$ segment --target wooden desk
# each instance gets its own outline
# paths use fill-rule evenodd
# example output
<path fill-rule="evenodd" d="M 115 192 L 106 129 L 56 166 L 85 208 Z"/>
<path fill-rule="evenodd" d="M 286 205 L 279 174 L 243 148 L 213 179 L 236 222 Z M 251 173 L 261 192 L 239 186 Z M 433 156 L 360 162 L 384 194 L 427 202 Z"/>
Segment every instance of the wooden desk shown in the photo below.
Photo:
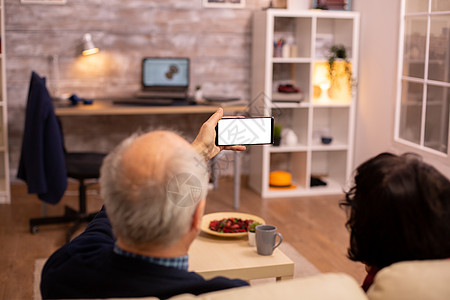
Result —
<path fill-rule="evenodd" d="M 193 242 L 189 251 L 189 269 L 198 273 L 206 279 L 212 278 L 216 276 L 224 276 L 230 278 L 237 278 L 247 280 L 275 277 L 278 280 L 292 279 L 294 274 L 294 262 L 279 249 L 275 249 L 272 255 L 268 256 L 262 256 L 257 254 L 256 247 L 250 247 L 246 238 L 236 239 L 228 239 L 216 237 L 201 233 Z"/>
<path fill-rule="evenodd" d="M 184 105 L 162 106 L 130 105 L 115 104 L 111 101 L 105 100 L 101 100 L 95 99 L 92 105 L 79 104 L 74 106 L 68 102 L 62 103 L 55 102 L 55 112 L 57 116 L 85 116 L 108 115 L 139 115 L 162 114 L 190 114 L 207 113 L 212 114 L 217 110 L 219 106 L 209 105 Z M 240 203 L 241 170 L 240 165 L 241 156 L 239 152 L 235 152 L 234 155 L 235 160 L 234 163 L 234 208 L 238 210 Z M 227 105 L 223 106 L 224 114 L 230 114 L 243 113 L 248 111 L 248 107 L 243 100 L 244 104 L 238 105 Z M 214 185 L 217 186 L 217 181 Z"/>
<path fill-rule="evenodd" d="M 137 115 L 160 114 L 184 114 L 213 113 L 217 110 L 219 106 L 209 105 L 184 105 L 162 106 L 130 105 L 115 104 L 111 101 L 105 100 L 94 100 L 94 104 L 90 105 L 79 104 L 74 106 L 69 103 L 59 104 L 55 102 L 55 113 L 59 116 L 75 116 L 79 115 L 83 116 L 90 115 Z M 248 106 L 244 104 L 240 105 L 223 106 L 224 112 L 227 113 L 240 113 L 247 112 Z"/>

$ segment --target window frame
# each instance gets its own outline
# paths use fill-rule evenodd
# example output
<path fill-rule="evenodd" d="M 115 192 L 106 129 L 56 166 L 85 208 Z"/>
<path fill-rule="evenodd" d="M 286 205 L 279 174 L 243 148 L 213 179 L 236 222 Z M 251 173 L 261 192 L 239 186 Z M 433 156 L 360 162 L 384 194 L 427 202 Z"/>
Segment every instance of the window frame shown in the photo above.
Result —
<path fill-rule="evenodd" d="M 410 151 L 421 152 L 425 154 L 440 158 L 450 159 L 450 117 L 448 121 L 447 144 L 446 153 L 436 150 L 425 145 L 425 138 L 427 95 L 427 88 L 429 84 L 433 85 L 447 87 L 450 91 L 450 83 L 446 83 L 442 84 L 438 81 L 428 79 L 429 59 L 431 16 L 449 15 L 450 11 L 431 11 L 432 0 L 428 0 L 428 7 L 427 12 L 411 13 L 406 13 L 406 0 L 401 1 L 400 15 L 399 38 L 397 68 L 397 81 L 395 111 L 394 138 L 394 142 L 407 147 Z M 405 34 L 406 18 L 412 16 L 423 16 L 427 18 L 426 39 L 424 75 L 423 78 L 410 77 L 403 74 L 405 39 Z M 400 129 L 402 102 L 402 88 L 405 79 L 409 83 L 421 83 L 424 87 L 422 94 L 421 122 L 420 131 L 420 140 L 418 144 L 400 137 Z M 449 48 L 446 52 L 450 52 Z"/>

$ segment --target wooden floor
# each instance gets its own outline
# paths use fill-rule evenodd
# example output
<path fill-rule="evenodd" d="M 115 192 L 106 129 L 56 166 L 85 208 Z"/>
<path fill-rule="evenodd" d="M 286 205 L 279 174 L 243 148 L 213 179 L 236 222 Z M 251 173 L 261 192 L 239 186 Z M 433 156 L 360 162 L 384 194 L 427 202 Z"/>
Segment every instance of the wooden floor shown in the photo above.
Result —
<path fill-rule="evenodd" d="M 348 243 L 348 233 L 344 226 L 345 220 L 345 212 L 338 207 L 338 203 L 342 196 L 303 197 L 279 199 L 262 199 L 254 192 L 244 187 L 241 191 L 241 205 L 239 211 L 255 214 L 265 219 L 267 223 L 276 225 L 286 241 L 294 247 L 322 272 L 344 272 L 354 277 L 358 282 L 362 282 L 365 273 L 363 265 L 353 262 L 346 258 L 346 251 Z M 37 234 L 29 234 L 28 219 L 41 216 L 41 204 L 34 195 L 27 195 L 26 186 L 22 183 L 12 183 L 12 200 L 10 205 L 0 205 L 0 299 L 10 300 L 19 299 L 32 299 L 33 269 L 35 259 L 47 257 L 64 243 L 66 225 L 59 225 L 43 226 Z M 209 193 L 206 209 L 206 213 L 221 211 L 233 211 L 233 184 L 231 179 L 225 178 L 220 181 L 219 188 Z M 48 215 L 57 215 L 63 213 L 63 203 L 77 208 L 77 198 L 76 185 L 72 183 L 61 203 L 47 208 Z M 100 209 L 102 203 L 97 191 L 98 186 L 94 185 L 88 198 L 89 205 L 87 210 L 94 211 Z"/>

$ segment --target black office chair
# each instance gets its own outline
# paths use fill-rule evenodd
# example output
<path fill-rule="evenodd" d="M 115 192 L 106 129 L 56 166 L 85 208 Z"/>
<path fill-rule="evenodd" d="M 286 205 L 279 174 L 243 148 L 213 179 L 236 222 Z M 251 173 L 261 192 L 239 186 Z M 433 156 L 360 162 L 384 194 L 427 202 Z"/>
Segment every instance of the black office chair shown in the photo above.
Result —
<path fill-rule="evenodd" d="M 18 178 L 23 179 L 27 184 L 29 193 L 36 193 L 41 200 L 47 203 L 56 204 L 60 201 L 66 190 L 68 177 L 78 180 L 79 184 L 79 207 L 78 211 L 66 205 L 64 216 L 32 218 L 29 222 L 31 233 L 37 233 L 40 225 L 68 223 L 74 223 L 67 232 L 65 240 L 70 241 L 71 237 L 81 224 L 92 220 L 96 213 L 87 213 L 86 202 L 86 180 L 98 179 L 101 165 L 106 154 L 93 152 L 84 152 L 70 153 L 65 150 L 63 133 L 61 125 L 54 112 L 53 104 L 45 84 L 45 78 L 41 78 L 37 73 L 32 72 L 27 103 L 24 135 L 18 173 Z"/>

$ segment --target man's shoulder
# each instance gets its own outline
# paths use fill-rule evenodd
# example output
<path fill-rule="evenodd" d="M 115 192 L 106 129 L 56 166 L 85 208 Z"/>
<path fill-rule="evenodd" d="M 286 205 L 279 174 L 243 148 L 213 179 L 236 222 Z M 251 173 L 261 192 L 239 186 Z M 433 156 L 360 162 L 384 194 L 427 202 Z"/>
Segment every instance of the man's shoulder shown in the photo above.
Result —
<path fill-rule="evenodd" d="M 213 286 L 221 286 L 224 288 L 229 288 L 234 287 L 245 286 L 249 285 L 248 282 L 245 281 L 240 279 L 232 279 L 220 276 L 210 279 L 205 281 L 207 282 Z"/>
<path fill-rule="evenodd" d="M 249 285 L 248 282 L 240 279 L 232 279 L 220 276 L 219 277 L 215 277 L 206 281 L 207 285 L 210 289 L 206 291 L 202 292 L 203 293 L 227 289 L 236 287 L 245 286 Z"/>
<path fill-rule="evenodd" d="M 176 295 L 186 293 L 198 295 L 204 293 L 236 287 L 247 285 L 247 282 L 241 280 L 218 277 L 207 280 L 195 272 L 190 272 L 174 268 L 154 264 L 112 253 L 109 259 L 100 257 L 98 262 L 87 263 L 80 261 L 64 264 L 64 268 L 53 268 L 43 279 L 42 292 L 47 297 L 64 298 L 69 295 L 73 297 L 84 298 L 133 297 L 155 296 L 161 298 L 169 298 Z"/>
<path fill-rule="evenodd" d="M 141 282 L 141 285 L 145 286 L 155 293 L 152 295 L 162 298 L 168 298 L 179 294 L 188 293 L 196 295 L 209 292 L 248 285 L 248 282 L 238 279 L 231 279 L 220 276 L 209 279 L 206 279 L 196 272 L 191 272 L 171 267 L 167 267 L 159 265 L 149 264 L 144 269 L 141 264 L 140 270 L 135 270 L 131 276 L 134 277 L 134 282 Z M 144 272 L 146 275 L 142 276 Z"/>
<path fill-rule="evenodd" d="M 205 279 L 197 273 L 193 272 L 189 272 L 191 279 L 196 282 L 191 282 L 188 292 L 196 295 L 209 292 L 220 290 L 237 287 L 245 286 L 250 285 L 246 281 L 238 279 L 232 279 L 220 276 L 209 279 Z"/>

